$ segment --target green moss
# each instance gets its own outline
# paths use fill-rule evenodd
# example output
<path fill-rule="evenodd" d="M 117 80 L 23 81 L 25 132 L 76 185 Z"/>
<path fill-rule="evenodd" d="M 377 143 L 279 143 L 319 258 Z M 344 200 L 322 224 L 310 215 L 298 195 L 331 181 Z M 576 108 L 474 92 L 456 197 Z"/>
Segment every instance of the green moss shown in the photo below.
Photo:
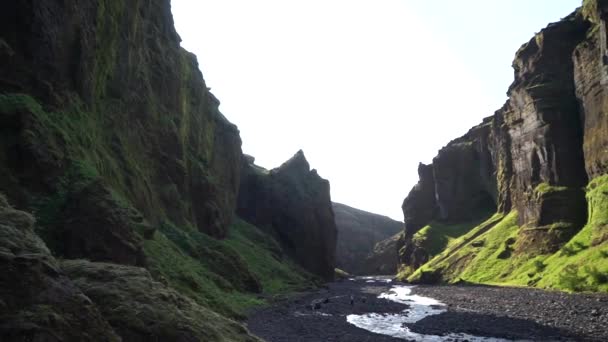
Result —
<path fill-rule="evenodd" d="M 587 224 L 556 253 L 548 255 L 529 255 L 521 251 L 517 253 L 513 250 L 520 232 L 526 228 L 517 226 L 517 213 L 513 212 L 504 217 L 494 217 L 449 244 L 441 253 L 414 272 L 408 279 L 412 281 L 420 280 L 424 275 L 439 271 L 442 280 L 449 282 L 461 281 L 502 285 L 531 286 L 571 291 L 608 291 L 608 174 L 591 181 L 587 188 L 587 196 L 589 214 Z M 558 222 L 552 225 L 536 228 L 550 231 L 571 229 L 571 224 Z M 565 190 L 560 187 L 552 187 L 542 183 L 534 192 L 542 194 Z M 500 218 L 500 222 L 482 234 L 478 234 L 489 222 Z M 482 247 L 473 245 L 478 241 L 483 241 Z"/>
<path fill-rule="evenodd" d="M 315 285 L 312 277 L 297 266 L 290 260 L 282 256 L 282 252 L 277 242 L 258 228 L 238 219 L 233 225 L 228 237 L 224 240 L 217 240 L 189 228 L 180 229 L 168 224 L 160 228 L 153 239 L 145 242 L 144 249 L 150 260 L 150 269 L 157 279 L 164 279 L 173 287 L 205 306 L 230 317 L 242 318 L 247 309 L 266 303 L 257 294 L 248 291 L 242 281 L 252 276 L 260 281 L 265 295 L 272 295 L 298 290 Z"/>
<path fill-rule="evenodd" d="M 122 31 L 121 20 L 124 10 L 124 4 L 122 0 L 104 0 L 98 2 L 97 23 L 96 32 L 97 30 L 97 50 L 95 54 L 96 58 L 94 63 L 94 92 L 99 99 L 105 95 L 108 80 L 111 78 L 114 71 L 119 47 L 118 42 Z"/>
<path fill-rule="evenodd" d="M 547 183 L 543 182 L 543 183 L 538 184 L 534 190 L 535 194 L 537 194 L 537 196 L 552 193 L 563 191 L 567 191 L 569 189 L 568 187 L 560 186 L 556 186 L 550 185 Z"/>
<path fill-rule="evenodd" d="M 412 241 L 416 246 L 425 250 L 431 258 L 438 254 L 461 236 L 467 233 L 489 218 L 493 214 L 486 214 L 481 216 L 481 218 L 467 222 L 458 224 L 449 224 L 438 222 L 433 222 L 419 230 L 413 237 Z"/>

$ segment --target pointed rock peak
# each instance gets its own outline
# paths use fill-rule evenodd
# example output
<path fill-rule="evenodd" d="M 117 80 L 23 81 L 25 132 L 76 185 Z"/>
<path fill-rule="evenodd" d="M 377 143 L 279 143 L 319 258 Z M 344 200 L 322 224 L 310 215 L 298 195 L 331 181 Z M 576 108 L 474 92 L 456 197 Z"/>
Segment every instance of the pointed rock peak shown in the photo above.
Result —
<path fill-rule="evenodd" d="M 255 157 L 247 154 L 243 154 L 243 160 L 244 160 L 246 164 L 250 164 L 251 165 L 255 164 Z"/>
<path fill-rule="evenodd" d="M 299 150 L 296 154 L 287 161 L 281 165 L 278 169 L 279 172 L 298 173 L 298 174 L 310 172 L 310 166 L 302 150 Z"/>

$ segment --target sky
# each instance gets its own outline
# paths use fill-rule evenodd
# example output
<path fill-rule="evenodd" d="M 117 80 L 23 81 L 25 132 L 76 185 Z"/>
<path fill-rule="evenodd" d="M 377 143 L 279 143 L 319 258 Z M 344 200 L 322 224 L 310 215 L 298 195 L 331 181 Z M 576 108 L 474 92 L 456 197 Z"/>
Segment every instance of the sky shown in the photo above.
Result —
<path fill-rule="evenodd" d="M 207 85 L 220 101 L 221 112 L 240 129 L 244 153 L 255 156 L 257 165 L 270 169 L 279 166 L 302 148 L 312 168 L 331 182 L 331 200 L 403 221 L 401 203 L 418 180 L 417 167 L 419 162 L 430 163 L 438 150 L 502 106 L 506 98 L 506 91 L 513 78 L 511 63 L 518 48 L 548 24 L 566 16 L 581 4 L 580 0 L 257 0 L 171 0 L 174 20 L 184 48 L 196 54 Z"/>

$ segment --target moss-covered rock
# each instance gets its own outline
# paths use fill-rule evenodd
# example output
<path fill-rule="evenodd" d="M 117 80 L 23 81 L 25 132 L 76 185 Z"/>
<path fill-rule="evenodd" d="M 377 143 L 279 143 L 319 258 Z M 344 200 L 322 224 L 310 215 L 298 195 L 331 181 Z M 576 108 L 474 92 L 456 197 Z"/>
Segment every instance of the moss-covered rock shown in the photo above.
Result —
<path fill-rule="evenodd" d="M 254 342 L 259 340 L 249 334 L 243 326 L 199 305 L 194 301 L 163 284 L 154 280 L 148 271 L 142 268 L 103 263 L 96 263 L 80 260 L 70 260 L 62 263 L 62 268 L 85 294 L 94 302 L 118 334 L 126 341 L 239 341 Z"/>
<path fill-rule="evenodd" d="M 0 116 L 2 135 L 0 142 L 0 188 L 21 207 L 39 209 L 37 204 L 80 191 L 69 173 L 77 166 L 85 165 L 97 175 L 108 188 L 123 198 L 154 225 L 168 219 L 180 226 L 191 226 L 216 237 L 225 237 L 233 215 L 239 181 L 241 150 L 238 130 L 218 110 L 219 102 L 207 89 L 195 57 L 180 47 L 180 40 L 175 30 L 168 0 L 141 1 L 107 0 L 86 4 L 75 0 L 64 2 L 19 2 L 3 5 L 0 17 L 0 62 Z"/>
<path fill-rule="evenodd" d="M 10 208 L 4 196 L 0 194 L 0 340 L 5 341 L 120 341 L 119 337 L 108 323 L 103 315 L 91 301 L 61 270 L 58 263 L 53 257 L 46 246 L 33 230 L 34 220 L 30 214 Z"/>

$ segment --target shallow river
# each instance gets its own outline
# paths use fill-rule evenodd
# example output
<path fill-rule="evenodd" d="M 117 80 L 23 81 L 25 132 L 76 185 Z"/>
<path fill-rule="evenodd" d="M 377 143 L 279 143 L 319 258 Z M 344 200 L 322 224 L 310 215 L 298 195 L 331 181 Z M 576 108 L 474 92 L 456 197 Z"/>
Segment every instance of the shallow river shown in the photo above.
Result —
<path fill-rule="evenodd" d="M 434 342 L 439 341 L 503 342 L 509 340 L 456 333 L 441 336 L 421 334 L 413 332 L 408 328 L 406 324 L 412 324 L 428 316 L 440 314 L 446 311 L 445 305 L 435 299 L 411 294 L 413 286 L 401 285 L 395 285 L 387 292 L 382 293 L 377 297 L 400 303 L 409 305 L 409 308 L 400 313 L 394 314 L 386 314 L 370 313 L 358 315 L 352 314 L 346 317 L 348 323 L 371 332 L 409 340 Z M 363 278 L 368 282 L 391 282 L 385 278 L 379 278 L 367 277 Z"/>

